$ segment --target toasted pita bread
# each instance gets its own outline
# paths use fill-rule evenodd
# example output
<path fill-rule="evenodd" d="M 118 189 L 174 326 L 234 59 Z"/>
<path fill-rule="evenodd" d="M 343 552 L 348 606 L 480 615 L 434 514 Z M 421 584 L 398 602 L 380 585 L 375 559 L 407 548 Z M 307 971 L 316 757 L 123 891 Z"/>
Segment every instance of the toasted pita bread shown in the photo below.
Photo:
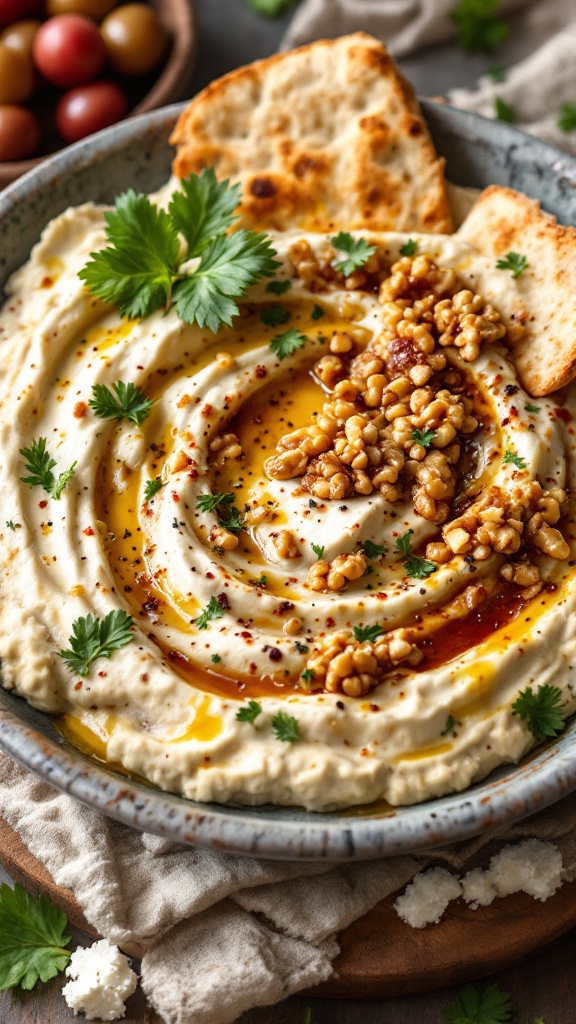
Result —
<path fill-rule="evenodd" d="M 521 384 L 534 396 L 543 396 L 556 390 L 576 376 L 576 228 L 558 225 L 554 217 L 542 212 L 538 202 L 508 188 L 492 186 L 483 192 L 457 233 L 482 253 L 497 260 L 511 251 L 527 257 L 527 267 L 516 280 L 515 287 L 498 293 L 497 306 L 507 320 L 525 320 L 526 338 L 512 350 Z"/>
<path fill-rule="evenodd" d="M 243 226 L 283 230 L 294 228 L 323 231 L 360 229 L 447 232 L 453 228 L 444 183 L 443 160 L 438 159 L 413 90 L 398 71 L 382 44 L 363 32 L 338 39 L 320 42 L 237 69 L 208 86 L 183 112 L 170 139 L 178 148 L 173 168 L 179 178 L 213 165 L 218 177 L 241 182 L 243 198 L 240 210 Z"/>

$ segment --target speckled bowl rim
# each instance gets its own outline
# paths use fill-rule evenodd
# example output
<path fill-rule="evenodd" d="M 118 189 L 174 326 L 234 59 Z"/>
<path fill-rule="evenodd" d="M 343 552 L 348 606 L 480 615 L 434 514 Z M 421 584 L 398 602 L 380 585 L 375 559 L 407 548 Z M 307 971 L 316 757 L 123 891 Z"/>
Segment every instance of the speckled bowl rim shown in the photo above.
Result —
<path fill-rule="evenodd" d="M 50 717 L 29 707 L 22 699 L 0 688 L 0 749 L 58 789 L 126 825 L 183 843 L 223 852 L 281 860 L 344 861 L 373 859 L 442 846 L 502 827 L 542 809 L 576 789 L 576 721 L 572 721 L 559 739 L 533 753 L 519 765 L 505 765 L 468 790 L 421 804 L 373 814 L 369 811 L 316 814 L 296 808 L 269 807 L 241 808 L 196 803 L 122 775 L 92 761 L 58 737 Z M 438 150 L 448 156 L 448 175 L 457 182 L 483 186 L 483 165 L 491 160 L 501 161 L 493 166 L 490 179 L 526 190 L 565 222 L 576 222 L 576 164 L 569 157 L 511 127 L 447 107 L 423 103 Z M 19 179 L 0 195 L 0 232 L 6 229 L 39 232 L 45 221 L 32 225 L 35 197 L 42 195 L 45 205 L 84 168 L 104 167 L 118 154 L 133 148 L 139 167 L 159 160 L 157 149 L 162 146 L 183 103 L 123 123 L 65 150 Z M 0 249 L 0 280 L 22 262 Z M 158 187 L 162 176 L 146 184 L 126 180 L 121 187 Z M 164 179 L 170 166 L 165 162 Z"/>

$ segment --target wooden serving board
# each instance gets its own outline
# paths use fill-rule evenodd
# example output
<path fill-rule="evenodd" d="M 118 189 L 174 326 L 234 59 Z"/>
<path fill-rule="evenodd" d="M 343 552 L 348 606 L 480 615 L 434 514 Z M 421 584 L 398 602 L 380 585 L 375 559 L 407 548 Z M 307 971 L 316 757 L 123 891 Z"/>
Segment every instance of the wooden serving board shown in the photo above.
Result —
<path fill-rule="evenodd" d="M 564 934 L 576 925 L 576 884 L 566 883 L 557 893 L 543 904 L 522 893 L 514 894 L 472 912 L 461 900 L 451 903 L 441 923 L 417 931 L 402 922 L 393 909 L 394 894 L 339 934 L 340 954 L 334 963 L 334 975 L 326 982 L 310 990 L 308 996 L 362 997 L 393 996 L 426 991 L 471 980 L 511 966 L 529 953 Z M 43 866 L 31 854 L 8 824 L 0 818 L 0 862 L 11 877 L 35 895 L 45 894 L 65 912 L 70 922 L 91 937 L 100 937 L 87 921 L 71 892 L 57 885 Z M 123 948 L 131 956 L 140 957 L 143 951 L 137 943 Z"/>

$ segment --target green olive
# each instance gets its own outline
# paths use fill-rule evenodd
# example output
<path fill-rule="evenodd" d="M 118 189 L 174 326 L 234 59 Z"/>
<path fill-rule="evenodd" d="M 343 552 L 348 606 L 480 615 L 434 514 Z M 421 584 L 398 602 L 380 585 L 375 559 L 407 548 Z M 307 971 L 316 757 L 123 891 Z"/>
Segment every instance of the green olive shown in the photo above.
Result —
<path fill-rule="evenodd" d="M 37 31 L 41 27 L 41 22 L 36 20 L 24 20 L 12 24 L 4 29 L 0 35 L 0 42 L 11 49 L 16 51 L 31 58 L 33 41 Z"/>
<path fill-rule="evenodd" d="M 168 35 L 153 9 L 145 4 L 132 3 L 119 7 L 106 17 L 101 27 L 101 31 L 107 51 L 109 63 L 118 74 L 131 77 L 147 74 L 159 65 L 166 53 L 168 46 Z"/>
<path fill-rule="evenodd" d="M 0 104 L 18 104 L 24 102 L 30 98 L 34 90 L 35 84 L 35 73 L 31 58 L 0 42 Z"/>
<path fill-rule="evenodd" d="M 113 10 L 116 5 L 117 0 L 47 0 L 46 5 L 46 13 L 50 16 L 56 16 L 61 14 L 76 13 L 89 17 L 98 23 L 104 18 Z"/>

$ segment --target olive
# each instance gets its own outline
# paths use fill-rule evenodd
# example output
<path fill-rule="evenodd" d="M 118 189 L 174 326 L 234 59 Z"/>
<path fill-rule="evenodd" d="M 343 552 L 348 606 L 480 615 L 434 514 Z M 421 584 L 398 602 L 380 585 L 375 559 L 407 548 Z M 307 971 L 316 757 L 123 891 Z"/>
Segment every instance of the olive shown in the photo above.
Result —
<path fill-rule="evenodd" d="M 36 20 L 24 20 L 15 23 L 4 29 L 0 35 L 0 42 L 11 49 L 15 50 L 31 58 L 33 42 L 36 33 L 41 26 L 41 22 Z"/>
<path fill-rule="evenodd" d="M 101 26 L 101 31 L 107 51 L 109 63 L 116 72 L 124 76 L 131 77 L 142 75 L 152 71 L 162 60 L 168 48 L 168 35 L 153 9 L 145 4 L 131 3 L 119 7 L 107 16 Z"/>
<path fill-rule="evenodd" d="M 99 73 L 106 59 L 105 48 L 97 26 L 91 19 L 79 14 L 62 14 L 47 20 L 41 27 L 35 37 L 33 45 L 33 57 L 36 67 L 50 82 L 62 88 L 79 85 L 92 79 Z"/>
<path fill-rule="evenodd" d="M 56 120 L 58 131 L 67 143 L 71 143 L 111 125 L 122 119 L 127 113 L 128 103 L 125 95 L 117 84 L 106 81 L 96 81 L 78 87 L 64 94 L 57 105 Z"/>
<path fill-rule="evenodd" d="M 31 59 L 24 54 L 0 42 L 0 104 L 17 104 L 25 101 L 31 97 L 35 86 L 35 76 L 34 69 Z"/>
<path fill-rule="evenodd" d="M 23 159 L 32 155 L 39 145 L 41 134 L 39 122 L 33 113 L 26 108 L 15 105 L 0 105 L 0 161 L 14 161 Z"/>
<path fill-rule="evenodd" d="M 75 13 L 81 14 L 86 16 L 99 23 L 108 14 L 112 11 L 116 4 L 116 0 L 47 0 L 46 7 L 46 11 L 49 16 L 55 16 L 60 14 Z"/>

